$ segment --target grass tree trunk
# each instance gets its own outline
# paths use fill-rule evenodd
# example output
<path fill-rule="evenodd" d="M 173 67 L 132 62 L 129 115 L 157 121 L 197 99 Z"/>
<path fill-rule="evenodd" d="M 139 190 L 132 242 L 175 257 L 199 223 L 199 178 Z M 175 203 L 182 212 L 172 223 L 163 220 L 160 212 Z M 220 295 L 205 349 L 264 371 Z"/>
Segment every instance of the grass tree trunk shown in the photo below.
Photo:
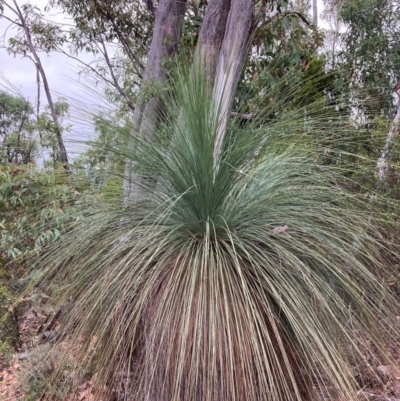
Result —
<path fill-rule="evenodd" d="M 183 18 L 185 13 L 187 0 L 160 0 L 155 15 L 155 22 L 153 35 L 151 45 L 146 64 L 143 78 L 142 91 L 142 99 L 136 107 L 133 118 L 135 129 L 135 135 L 141 135 L 150 140 L 157 123 L 157 116 L 161 106 L 159 97 L 154 96 L 147 100 L 146 97 L 152 89 L 164 82 L 166 78 L 166 73 L 163 63 L 167 57 L 173 56 L 178 51 L 178 46 L 182 31 Z M 141 186 L 143 178 L 132 172 L 132 162 L 127 162 L 124 184 L 124 191 L 125 199 L 132 199 L 140 196 L 141 190 Z M 132 151 L 134 146 L 131 142 L 127 147 Z"/>

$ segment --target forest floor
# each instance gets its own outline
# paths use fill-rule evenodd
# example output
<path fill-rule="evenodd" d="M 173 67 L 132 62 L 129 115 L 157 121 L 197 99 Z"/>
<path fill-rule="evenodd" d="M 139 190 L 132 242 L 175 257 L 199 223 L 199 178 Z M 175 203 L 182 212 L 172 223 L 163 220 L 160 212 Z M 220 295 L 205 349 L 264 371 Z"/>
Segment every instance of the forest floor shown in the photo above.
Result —
<path fill-rule="evenodd" d="M 37 349 L 48 349 L 53 334 L 57 331 L 57 327 L 50 331 L 42 333 L 41 329 L 45 323 L 48 315 L 45 310 L 38 312 L 34 310 L 28 310 L 19 318 L 20 347 L 17 351 L 0 354 L 0 401 L 47 401 L 51 398 L 38 396 L 46 384 L 46 376 L 55 372 L 51 360 L 44 363 L 37 358 L 32 357 Z M 354 376 L 359 384 L 360 389 L 357 394 L 357 399 L 375 401 L 400 401 L 400 350 L 388 343 L 388 351 L 393 362 L 393 365 L 381 365 L 371 360 L 366 361 L 370 368 L 361 372 L 354 367 Z M 66 396 L 59 392 L 53 392 L 52 399 L 60 401 L 94 401 L 90 380 L 82 382 L 77 392 Z M 322 391 L 317 391 L 316 400 L 346 401 L 339 398 L 334 389 L 327 388 Z"/>

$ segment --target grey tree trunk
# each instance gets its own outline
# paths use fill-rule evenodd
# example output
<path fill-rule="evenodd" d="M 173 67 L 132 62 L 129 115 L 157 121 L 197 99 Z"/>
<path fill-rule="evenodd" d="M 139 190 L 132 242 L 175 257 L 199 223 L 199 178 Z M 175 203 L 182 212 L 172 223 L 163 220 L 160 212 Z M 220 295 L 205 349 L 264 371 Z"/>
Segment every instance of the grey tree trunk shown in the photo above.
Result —
<path fill-rule="evenodd" d="M 166 78 L 166 72 L 163 66 L 163 61 L 177 52 L 179 41 L 181 37 L 183 20 L 186 8 L 187 0 L 160 0 L 155 15 L 155 22 L 153 35 L 149 53 L 145 68 L 142 85 L 142 94 L 153 85 L 162 84 Z M 154 97 L 147 101 L 136 105 L 133 119 L 135 135 L 140 135 L 150 140 L 157 123 L 157 115 L 161 104 L 159 98 Z M 132 171 L 132 161 L 128 161 L 125 172 L 124 185 L 124 195 L 126 200 L 135 198 L 140 196 L 143 183 L 143 177 L 140 177 Z M 129 143 L 128 149 L 133 150 L 133 143 Z"/>
<path fill-rule="evenodd" d="M 228 18 L 227 24 L 217 67 L 214 88 L 214 97 L 215 103 L 219 109 L 220 120 L 214 150 L 214 166 L 218 163 L 219 156 L 221 151 L 222 142 L 225 135 L 231 112 L 232 105 L 238 82 L 246 59 L 250 48 L 250 34 L 253 23 L 254 0 L 232 0 Z"/>
<path fill-rule="evenodd" d="M 214 83 L 215 74 L 225 33 L 228 17 L 231 6 L 231 0 L 211 0 L 208 5 L 204 19 L 201 28 L 196 53 L 196 60 L 205 70 L 208 84 L 211 88 Z"/>
<path fill-rule="evenodd" d="M 313 0 L 313 24 L 316 28 L 318 25 L 318 13 L 317 0 Z"/>

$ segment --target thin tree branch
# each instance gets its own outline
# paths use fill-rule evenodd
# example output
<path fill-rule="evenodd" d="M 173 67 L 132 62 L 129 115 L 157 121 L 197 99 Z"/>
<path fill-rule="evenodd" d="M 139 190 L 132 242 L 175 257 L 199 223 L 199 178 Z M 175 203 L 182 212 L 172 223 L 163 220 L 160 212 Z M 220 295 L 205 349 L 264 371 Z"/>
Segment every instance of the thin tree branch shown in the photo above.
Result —
<path fill-rule="evenodd" d="M 105 46 L 104 42 L 101 38 L 100 41 L 101 45 L 102 43 L 103 50 L 102 52 L 114 83 L 114 87 L 117 89 L 120 94 L 126 101 L 128 106 L 131 110 L 133 112 L 135 111 L 135 107 L 126 93 L 120 86 L 116 77 L 108 55 L 107 50 Z"/>
<path fill-rule="evenodd" d="M 37 103 L 37 121 L 39 121 L 40 105 L 40 74 L 38 68 L 37 71 Z"/>
<path fill-rule="evenodd" d="M 1 2 L 5 5 L 18 16 L 19 16 L 19 15 L 16 9 L 15 9 L 9 4 L 4 0 L 1 0 Z M 4 16 L 3 14 L 2 17 Z"/>
<path fill-rule="evenodd" d="M 7 20 L 13 24 L 18 26 L 22 28 L 23 26 L 23 25 L 15 21 L 14 21 L 8 17 L 3 14 L 1 16 L 0 14 L 0 18 L 3 18 Z"/>
<path fill-rule="evenodd" d="M 137 68 L 135 64 L 136 63 L 142 71 L 146 68 L 144 66 L 141 62 L 133 53 L 129 45 L 126 41 L 126 40 L 123 36 L 119 28 L 116 24 L 114 20 L 112 18 L 108 18 L 107 14 L 104 12 L 102 7 L 95 0 L 95 3 L 99 12 L 106 20 L 110 22 L 114 29 L 124 49 L 128 56 L 131 60 L 136 73 L 139 77 L 141 79 L 142 79 L 142 75 L 141 73 Z"/>
<path fill-rule="evenodd" d="M 276 20 L 292 15 L 296 16 L 300 19 L 308 26 L 311 28 L 313 27 L 313 24 L 309 22 L 305 16 L 301 13 L 296 11 L 285 11 L 287 12 L 280 13 L 275 15 L 275 16 L 267 18 L 258 28 L 261 28 L 266 26 L 270 24 Z M 258 16 L 258 19 L 260 19 L 260 16 Z"/>

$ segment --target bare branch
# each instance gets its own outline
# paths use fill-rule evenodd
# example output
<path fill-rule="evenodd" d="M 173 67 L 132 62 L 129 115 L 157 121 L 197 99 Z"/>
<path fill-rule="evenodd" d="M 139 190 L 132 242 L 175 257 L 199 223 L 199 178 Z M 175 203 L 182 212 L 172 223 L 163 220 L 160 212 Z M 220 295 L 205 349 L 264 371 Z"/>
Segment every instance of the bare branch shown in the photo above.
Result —
<path fill-rule="evenodd" d="M 3 18 L 7 20 L 13 24 L 18 26 L 22 28 L 23 26 L 23 25 L 19 23 L 16 21 L 15 21 L 4 15 L 0 15 L 0 18 Z"/>
<path fill-rule="evenodd" d="M 309 22 L 305 16 L 301 13 L 297 11 L 294 11 L 290 10 L 292 11 L 288 11 L 281 13 L 277 14 L 274 16 L 266 19 L 258 28 L 261 28 L 266 26 L 270 24 L 276 20 L 284 18 L 288 16 L 293 15 L 297 17 L 305 23 L 308 27 L 313 28 L 313 24 Z M 258 14 L 258 19 L 260 19 L 260 17 Z"/>
<path fill-rule="evenodd" d="M 103 40 L 101 38 L 100 41 L 101 45 L 102 43 L 103 50 L 102 52 L 114 83 L 114 87 L 117 89 L 120 94 L 126 101 L 128 106 L 131 110 L 133 113 L 135 110 L 135 108 L 129 97 L 125 92 L 120 86 L 116 77 L 108 55 L 108 53 Z"/>

